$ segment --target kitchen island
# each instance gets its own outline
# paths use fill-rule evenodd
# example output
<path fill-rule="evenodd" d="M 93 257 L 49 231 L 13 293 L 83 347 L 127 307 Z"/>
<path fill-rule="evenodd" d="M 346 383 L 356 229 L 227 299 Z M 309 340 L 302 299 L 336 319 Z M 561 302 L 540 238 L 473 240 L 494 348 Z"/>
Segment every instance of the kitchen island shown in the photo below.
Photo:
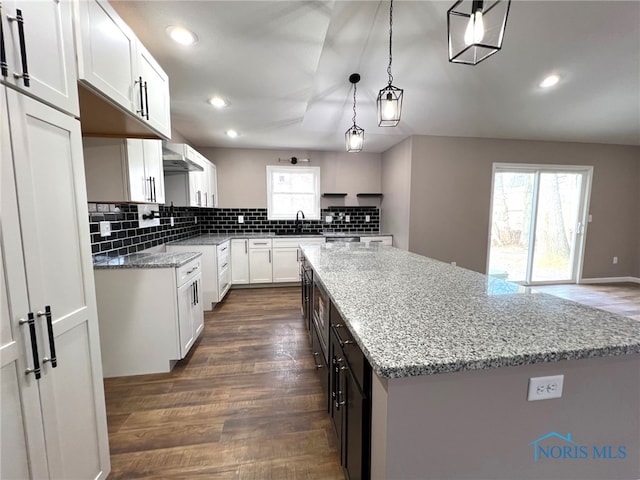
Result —
<path fill-rule="evenodd" d="M 371 366 L 370 419 L 370 473 L 372 478 L 530 479 L 559 478 L 604 479 L 635 479 L 639 477 L 640 397 L 640 323 L 635 321 L 390 247 L 340 244 L 302 245 L 303 253 L 316 281 L 324 288 L 334 309 Z M 529 378 L 564 375 L 562 397 L 547 400 L 527 401 Z"/>

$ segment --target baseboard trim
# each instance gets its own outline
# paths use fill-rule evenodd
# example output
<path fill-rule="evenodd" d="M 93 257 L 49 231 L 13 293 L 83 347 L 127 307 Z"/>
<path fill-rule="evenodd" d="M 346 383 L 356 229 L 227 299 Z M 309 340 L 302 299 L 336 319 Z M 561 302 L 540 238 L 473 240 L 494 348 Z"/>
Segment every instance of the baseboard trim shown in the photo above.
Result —
<path fill-rule="evenodd" d="M 640 277 L 626 276 L 628 277 L 613 277 L 591 278 L 583 278 L 577 283 L 582 284 L 586 284 L 609 283 L 618 283 L 627 282 L 636 283 L 640 283 Z"/>

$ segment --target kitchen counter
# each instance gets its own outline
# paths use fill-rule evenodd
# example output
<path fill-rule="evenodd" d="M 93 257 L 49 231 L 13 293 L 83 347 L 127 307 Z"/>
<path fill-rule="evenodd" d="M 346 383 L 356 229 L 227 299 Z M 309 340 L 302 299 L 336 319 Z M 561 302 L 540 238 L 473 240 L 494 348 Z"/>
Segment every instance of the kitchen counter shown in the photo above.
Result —
<path fill-rule="evenodd" d="M 326 232 L 315 235 L 310 235 L 306 234 L 300 235 L 295 234 L 277 235 L 274 233 L 236 234 L 216 235 L 201 235 L 181 240 L 170 242 L 169 245 L 218 245 L 223 243 L 228 240 L 235 239 L 268 238 L 315 238 L 330 237 L 353 236 L 391 236 L 391 234 L 382 233 L 360 232 L 353 233 L 341 232 Z"/>
<path fill-rule="evenodd" d="M 146 253 L 142 252 L 114 257 L 98 256 L 94 257 L 94 269 L 142 268 L 173 268 L 182 266 L 196 258 L 200 257 L 201 253 L 196 252 L 174 253 Z"/>
<path fill-rule="evenodd" d="M 375 245 L 333 243 L 322 245 L 302 245 L 302 251 L 359 344 L 375 372 L 382 377 L 395 378 L 456 372 L 597 357 L 616 356 L 640 352 L 640 322 L 539 292 L 505 281 L 394 248 Z"/>

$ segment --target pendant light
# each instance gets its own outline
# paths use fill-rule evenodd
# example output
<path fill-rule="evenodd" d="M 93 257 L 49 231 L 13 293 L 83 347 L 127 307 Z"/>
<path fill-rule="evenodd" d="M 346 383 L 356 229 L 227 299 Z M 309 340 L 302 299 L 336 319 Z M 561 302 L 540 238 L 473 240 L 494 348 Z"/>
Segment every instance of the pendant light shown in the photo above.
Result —
<path fill-rule="evenodd" d="M 356 98 L 357 84 L 360 79 L 360 75 L 356 73 L 350 75 L 349 80 L 353 85 L 353 124 L 345 133 L 346 148 L 347 152 L 358 152 L 362 151 L 364 144 L 364 129 L 356 125 Z"/>
<path fill-rule="evenodd" d="M 511 0 L 458 0 L 448 11 L 447 17 L 448 35 L 449 61 L 453 63 L 459 63 L 475 65 L 501 50 Z"/>
<path fill-rule="evenodd" d="M 403 90 L 392 85 L 393 77 L 391 70 L 392 62 L 392 40 L 393 0 L 390 0 L 389 27 L 389 62 L 387 70 L 388 76 L 388 85 L 384 88 L 380 90 L 377 99 L 377 104 L 378 126 L 385 127 L 393 127 L 397 126 L 400 120 L 403 96 Z"/>

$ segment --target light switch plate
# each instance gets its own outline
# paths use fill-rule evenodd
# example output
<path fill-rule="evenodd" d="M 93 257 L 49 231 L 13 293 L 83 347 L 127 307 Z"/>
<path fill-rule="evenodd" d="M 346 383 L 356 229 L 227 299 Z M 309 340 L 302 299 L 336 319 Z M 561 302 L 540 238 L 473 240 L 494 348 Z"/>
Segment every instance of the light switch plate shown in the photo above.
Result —
<path fill-rule="evenodd" d="M 370 222 L 370 217 L 371 216 L 367 215 L 365 217 L 365 222 Z"/>
<path fill-rule="evenodd" d="M 350 215 L 346 215 L 345 218 L 345 222 L 349 223 L 350 221 Z"/>
<path fill-rule="evenodd" d="M 111 236 L 112 232 L 111 231 L 111 225 L 109 221 L 102 221 L 99 223 L 100 229 L 100 236 L 102 237 L 106 237 Z"/>
<path fill-rule="evenodd" d="M 238 218 L 238 223 L 240 224 L 244 223 L 244 217 L 243 215 L 239 215 Z"/>

